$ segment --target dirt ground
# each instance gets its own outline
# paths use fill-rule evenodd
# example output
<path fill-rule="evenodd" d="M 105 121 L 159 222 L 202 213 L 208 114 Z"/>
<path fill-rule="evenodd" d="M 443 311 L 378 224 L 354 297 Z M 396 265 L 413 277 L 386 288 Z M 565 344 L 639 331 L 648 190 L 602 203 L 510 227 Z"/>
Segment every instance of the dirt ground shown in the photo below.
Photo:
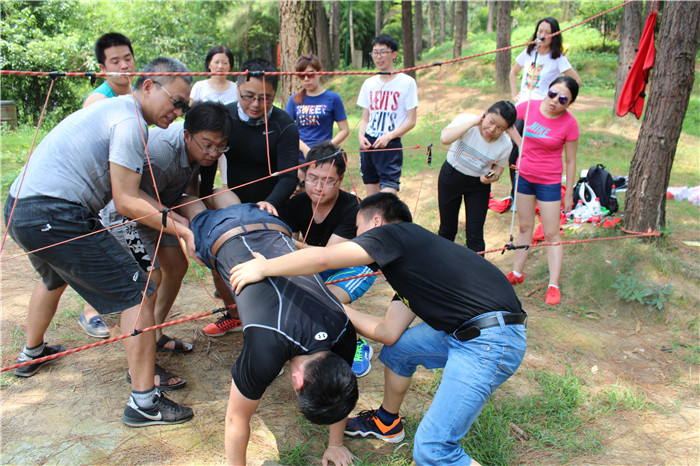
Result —
<path fill-rule="evenodd" d="M 173 400 L 194 407 L 194 420 L 178 426 L 131 429 L 119 422 L 130 388 L 125 381 L 126 362 L 120 342 L 72 354 L 48 366 L 29 379 L 18 379 L 6 372 L 0 377 L 1 419 L 0 461 L 4 464 L 215 464 L 224 463 L 224 416 L 230 382 L 230 369 L 242 346 L 242 335 L 237 333 L 218 338 L 205 338 L 198 330 L 215 319 L 210 317 L 170 327 L 166 333 L 195 343 L 190 355 L 158 355 L 159 363 L 188 380 L 185 389 L 167 392 Z M 529 385 L 524 371 L 545 367 L 560 374 L 569 366 L 588 375 L 585 382 L 591 387 L 622 382 L 641 392 L 657 409 L 630 411 L 604 419 L 598 427 L 605 432 L 601 453 L 571 459 L 569 464 L 644 464 L 697 465 L 700 454 L 698 386 L 697 368 L 668 350 L 671 341 L 679 338 L 669 325 L 650 319 L 639 320 L 613 305 L 592 314 L 579 314 L 564 293 L 562 306 L 547 309 L 542 303 L 545 283 L 535 284 L 519 295 L 530 316 L 528 332 L 529 347 L 520 371 L 501 388 L 515 393 Z M 308 424 L 299 414 L 287 372 L 269 387 L 253 420 L 248 456 L 250 464 L 276 464 L 281 455 L 301 449 L 306 458 L 294 464 L 320 464 L 326 430 Z M 23 342 L 27 304 L 37 278 L 26 258 L 20 257 L 2 263 L 1 366 L 12 365 Z M 45 341 L 72 348 L 95 342 L 81 331 L 76 318 L 82 309 L 82 301 L 71 291 L 65 293 Z M 419 204 L 417 221 L 436 209 L 437 168 L 426 175 L 408 181 L 401 195 L 411 208 Z M 185 283 L 169 317 L 174 319 L 210 310 L 219 306 L 196 281 Z M 372 342 L 375 353 L 371 374 L 359 380 L 360 396 L 356 411 L 377 407 L 381 401 L 384 368 L 377 358 L 381 345 Z M 432 371 L 419 370 L 402 410 L 407 419 L 419 420 L 431 400 L 423 388 L 434 380 Z M 369 465 L 379 462 L 403 447 L 372 440 L 347 440 L 346 445 Z M 368 294 L 355 304 L 358 309 L 381 316 L 393 292 L 381 276 Z M 489 213 L 486 227 L 487 249 L 503 246 L 509 237 L 510 215 Z M 560 457 L 527 449 L 518 453 L 519 464 L 561 464 Z M 466 102 L 460 110 L 479 110 L 484 102 L 473 90 L 453 89 L 455 101 Z M 512 263 L 510 255 L 493 254 L 487 258 L 506 272 Z M 22 252 L 9 238 L 2 259 L 19 256 Z M 528 265 L 545 262 L 544 251 L 534 251 Z M 508 182 L 496 186 L 496 197 L 507 195 Z M 107 318 L 113 335 L 117 334 L 118 317 Z M 687 253 L 697 262 L 697 251 Z M 688 335 L 691 344 L 698 336 Z M 424 98 L 430 101 L 430 87 Z"/>

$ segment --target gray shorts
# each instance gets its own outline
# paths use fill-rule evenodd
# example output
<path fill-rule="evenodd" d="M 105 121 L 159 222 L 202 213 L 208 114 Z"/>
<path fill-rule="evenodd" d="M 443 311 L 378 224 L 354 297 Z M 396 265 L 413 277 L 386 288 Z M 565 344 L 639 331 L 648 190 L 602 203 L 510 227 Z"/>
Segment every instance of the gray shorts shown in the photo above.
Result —
<path fill-rule="evenodd" d="M 115 313 L 137 305 L 142 301 L 142 294 L 146 288 L 147 276 L 132 256 L 111 233 L 105 231 L 99 217 L 83 206 L 60 199 L 38 196 L 18 200 L 8 230 L 14 241 L 26 251 L 33 251 L 27 256 L 49 290 L 54 290 L 66 284 L 70 286 L 101 314 Z M 9 195 L 5 205 L 5 219 L 6 225 L 15 199 Z M 157 289 L 151 281 L 146 291 L 149 295 Z M 73 240 L 62 244 L 56 243 Z"/>

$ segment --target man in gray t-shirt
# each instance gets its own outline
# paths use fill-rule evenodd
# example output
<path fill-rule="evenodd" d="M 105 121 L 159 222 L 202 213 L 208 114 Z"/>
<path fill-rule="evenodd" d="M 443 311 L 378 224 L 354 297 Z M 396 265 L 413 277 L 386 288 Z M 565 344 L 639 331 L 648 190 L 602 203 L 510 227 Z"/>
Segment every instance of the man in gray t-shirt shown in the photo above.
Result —
<path fill-rule="evenodd" d="M 67 117 L 44 138 L 11 187 L 5 207 L 5 218 L 9 235 L 26 251 L 33 266 L 43 279 L 35 288 L 29 303 L 25 346 L 18 358 L 18 363 L 28 363 L 14 371 L 18 377 L 31 377 L 48 361 L 31 362 L 64 351 L 63 346 L 49 346 L 44 343 L 44 334 L 52 320 L 65 287 L 69 285 L 101 313 L 121 312 L 121 332 L 128 333 L 154 325 L 154 288 L 133 258 L 101 224 L 98 213 L 112 198 L 120 214 L 155 228 L 160 228 L 161 220 L 156 201 L 139 189 L 143 168 L 149 124 L 165 129 L 186 110 L 192 81 L 190 76 L 145 76 L 137 80 L 133 96 L 123 96 L 98 102 Z M 154 387 L 155 339 L 151 331 L 123 340 L 131 377 L 131 395 L 121 420 L 129 426 L 181 423 L 193 418 L 193 411 L 167 399 Z M 185 65 L 174 59 L 160 57 L 151 62 L 144 68 L 143 73 L 189 72 Z M 185 240 L 190 257 L 196 258 L 192 232 L 182 223 L 175 226 L 178 215 L 170 215 L 165 226 L 165 232 L 178 235 Z"/>
<path fill-rule="evenodd" d="M 166 129 L 156 128 L 150 132 L 147 146 L 148 158 L 139 188 L 166 207 L 174 207 L 185 193 L 196 196 L 198 192 L 199 167 L 213 165 L 228 148 L 227 143 L 232 124 L 230 113 L 223 104 L 216 102 L 202 102 L 194 104 L 185 117 L 185 121 L 173 123 Z M 127 245 L 125 218 L 110 205 L 102 211 L 103 222 L 109 219 L 109 226 L 117 226 L 111 230 L 123 245 L 128 246 L 135 258 L 145 249 L 147 255 L 156 259 L 151 277 L 159 285 L 155 305 L 155 324 L 163 323 L 174 303 L 189 265 L 176 236 L 163 234 L 158 245 L 160 230 L 135 222 L 135 229 L 142 243 L 139 250 L 134 250 L 132 245 Z M 192 350 L 192 345 L 164 334 L 156 329 L 157 351 L 184 353 Z"/>

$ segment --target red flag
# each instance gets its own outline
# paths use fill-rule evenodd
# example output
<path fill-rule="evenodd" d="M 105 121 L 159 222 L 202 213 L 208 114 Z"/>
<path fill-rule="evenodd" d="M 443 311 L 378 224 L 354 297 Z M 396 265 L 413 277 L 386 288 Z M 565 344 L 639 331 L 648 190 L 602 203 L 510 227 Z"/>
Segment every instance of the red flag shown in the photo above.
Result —
<path fill-rule="evenodd" d="M 655 11 L 649 15 L 640 40 L 637 54 L 631 67 L 627 78 L 623 86 L 617 105 L 616 111 L 619 116 L 623 116 L 631 111 L 639 120 L 643 110 L 645 94 L 645 90 L 651 68 L 653 67 L 655 55 L 654 36 L 654 30 L 657 19 L 657 13 Z"/>

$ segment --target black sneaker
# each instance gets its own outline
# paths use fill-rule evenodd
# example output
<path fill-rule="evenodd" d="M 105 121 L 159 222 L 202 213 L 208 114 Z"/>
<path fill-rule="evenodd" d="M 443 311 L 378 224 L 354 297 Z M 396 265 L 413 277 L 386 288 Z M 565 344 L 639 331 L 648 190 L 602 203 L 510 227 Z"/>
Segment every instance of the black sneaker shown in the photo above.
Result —
<path fill-rule="evenodd" d="M 24 363 L 32 360 L 66 351 L 65 347 L 61 345 L 52 346 L 46 345 L 40 355 L 35 357 L 30 356 L 23 352 L 18 355 L 17 363 Z M 56 360 L 52 359 L 41 362 L 20 367 L 14 370 L 14 376 L 23 377 L 27 378 L 32 376 L 44 365 Z"/>
<path fill-rule="evenodd" d="M 153 407 L 148 409 L 139 408 L 131 395 L 126 406 L 121 420 L 126 425 L 132 427 L 138 427 L 167 424 L 176 424 L 183 423 L 193 418 L 193 409 L 180 405 L 169 399 L 156 388 L 156 399 Z"/>

